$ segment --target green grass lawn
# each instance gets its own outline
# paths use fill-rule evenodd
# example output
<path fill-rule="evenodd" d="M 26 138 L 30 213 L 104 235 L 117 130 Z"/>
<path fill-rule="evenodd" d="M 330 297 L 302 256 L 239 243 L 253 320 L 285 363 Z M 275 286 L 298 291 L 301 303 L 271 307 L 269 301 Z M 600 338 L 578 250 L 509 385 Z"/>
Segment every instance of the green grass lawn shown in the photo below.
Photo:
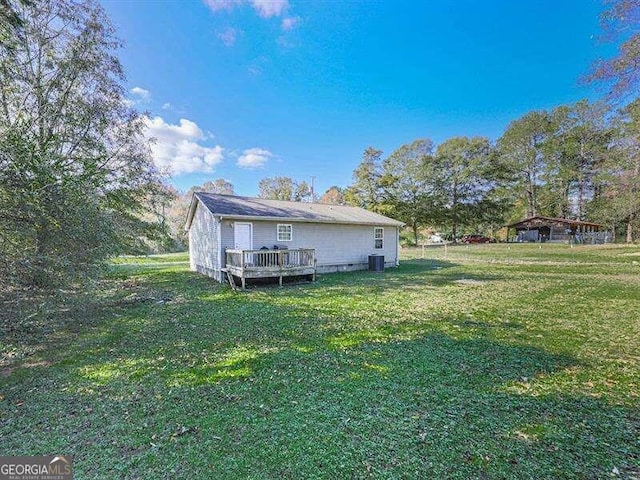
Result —
<path fill-rule="evenodd" d="M 532 478 L 640 478 L 640 247 L 497 245 L 425 249 L 404 252 L 400 267 L 378 274 L 359 272 L 318 276 L 317 283 L 253 289 L 237 293 L 189 270 L 187 255 L 118 258 L 105 279 L 88 294 L 70 294 L 62 308 L 43 307 L 17 327 L 5 323 L 0 346 L 0 454 L 73 454 L 77 478 Z"/>

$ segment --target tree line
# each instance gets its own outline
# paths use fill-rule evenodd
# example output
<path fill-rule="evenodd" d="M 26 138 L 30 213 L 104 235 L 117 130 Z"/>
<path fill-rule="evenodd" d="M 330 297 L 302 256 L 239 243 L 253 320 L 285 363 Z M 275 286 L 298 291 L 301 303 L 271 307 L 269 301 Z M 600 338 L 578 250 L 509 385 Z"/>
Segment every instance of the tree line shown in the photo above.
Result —
<path fill-rule="evenodd" d="M 363 153 L 362 160 L 353 173 L 353 183 L 343 192 L 346 202 L 398 218 L 406 223 L 416 242 L 420 228 L 428 226 L 448 231 L 454 239 L 465 233 L 492 233 L 507 222 L 537 215 L 588 220 L 602 223 L 611 229 L 624 229 L 626 242 L 637 239 L 640 222 L 640 102 L 635 101 L 614 112 L 605 103 L 583 100 L 571 105 L 561 106 L 549 111 L 533 111 L 510 123 L 500 138 L 495 143 L 484 137 L 454 137 L 436 146 L 430 139 L 419 139 L 398 148 L 384 159 L 382 151 L 369 147 Z"/>

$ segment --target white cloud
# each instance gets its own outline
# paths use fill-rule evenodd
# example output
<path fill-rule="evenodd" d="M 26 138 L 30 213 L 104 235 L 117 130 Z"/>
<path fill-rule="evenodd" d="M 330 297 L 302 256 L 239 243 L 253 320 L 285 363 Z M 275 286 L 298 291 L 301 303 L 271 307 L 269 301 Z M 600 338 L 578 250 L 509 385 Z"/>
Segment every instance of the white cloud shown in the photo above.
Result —
<path fill-rule="evenodd" d="M 173 107 L 171 103 L 167 102 L 163 104 L 161 108 L 164 110 L 171 110 Z"/>
<path fill-rule="evenodd" d="M 281 23 L 281 27 L 283 31 L 290 31 L 297 27 L 301 22 L 301 18 L 297 16 L 293 16 L 295 17 L 287 17 L 283 19 Z"/>
<path fill-rule="evenodd" d="M 271 63 L 269 59 L 266 56 L 262 55 L 253 59 L 247 66 L 247 71 L 251 76 L 256 77 L 262 75 L 263 71 L 269 67 Z"/>
<path fill-rule="evenodd" d="M 204 0 L 204 2 L 211 10 L 215 12 L 223 10 L 230 10 L 241 3 L 241 0 Z"/>
<path fill-rule="evenodd" d="M 140 87 L 136 86 L 131 89 L 130 92 L 134 95 L 138 97 L 143 100 L 149 100 L 151 96 L 150 91 Z"/>
<path fill-rule="evenodd" d="M 262 74 L 262 70 L 259 66 L 253 65 L 251 65 L 247 67 L 247 70 L 250 75 L 256 77 L 256 76 L 260 76 Z"/>
<path fill-rule="evenodd" d="M 280 16 L 289 6 L 288 0 L 251 0 L 251 4 L 261 18 L 268 18 L 274 16 Z"/>
<path fill-rule="evenodd" d="M 242 155 L 237 159 L 236 165 L 241 168 L 250 169 L 254 169 L 262 167 L 269 159 L 273 157 L 272 153 L 265 149 L 259 148 L 253 148 L 244 150 Z"/>
<path fill-rule="evenodd" d="M 177 174 L 193 172 L 213 172 L 215 166 L 223 160 L 224 149 L 218 145 L 211 147 L 205 146 L 198 143 L 206 139 L 205 134 L 196 123 L 187 119 L 180 119 L 179 125 L 167 123 L 162 117 L 146 118 L 146 137 L 155 140 L 151 145 L 152 156 L 157 166 L 163 170 L 167 170 L 172 174 Z"/>
<path fill-rule="evenodd" d="M 222 42 L 225 46 L 230 47 L 234 45 L 236 41 L 239 31 L 231 27 L 229 27 L 222 32 L 218 33 L 218 37 Z"/>
<path fill-rule="evenodd" d="M 292 41 L 290 37 L 285 34 L 279 35 L 276 41 L 279 45 L 285 48 L 292 48 L 296 46 L 298 44 L 294 41 Z"/>
<path fill-rule="evenodd" d="M 279 16 L 285 12 L 289 6 L 288 0 L 203 0 L 206 5 L 214 12 L 225 11 L 231 10 L 237 6 L 243 4 L 250 4 L 260 17 L 265 18 Z"/>

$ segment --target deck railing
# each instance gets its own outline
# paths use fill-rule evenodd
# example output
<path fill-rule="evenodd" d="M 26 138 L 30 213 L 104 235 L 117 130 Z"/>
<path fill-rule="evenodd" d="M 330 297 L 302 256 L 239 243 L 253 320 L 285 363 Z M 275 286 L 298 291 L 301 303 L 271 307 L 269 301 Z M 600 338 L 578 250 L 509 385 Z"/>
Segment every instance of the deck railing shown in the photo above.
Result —
<path fill-rule="evenodd" d="M 277 271 L 281 270 L 301 268 L 310 268 L 315 266 L 315 249 L 282 249 L 278 250 L 226 250 L 226 262 L 227 268 L 264 271 L 271 270 Z"/>

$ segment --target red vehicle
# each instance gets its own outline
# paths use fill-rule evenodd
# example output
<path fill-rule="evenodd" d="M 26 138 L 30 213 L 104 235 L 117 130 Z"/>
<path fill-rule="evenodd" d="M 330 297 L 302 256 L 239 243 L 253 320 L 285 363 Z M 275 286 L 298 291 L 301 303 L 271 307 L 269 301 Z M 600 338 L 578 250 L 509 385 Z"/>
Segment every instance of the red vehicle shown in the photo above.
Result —
<path fill-rule="evenodd" d="M 461 243 L 470 244 L 480 244 L 495 243 L 496 240 L 485 236 L 479 235 L 464 235 L 461 239 Z"/>

